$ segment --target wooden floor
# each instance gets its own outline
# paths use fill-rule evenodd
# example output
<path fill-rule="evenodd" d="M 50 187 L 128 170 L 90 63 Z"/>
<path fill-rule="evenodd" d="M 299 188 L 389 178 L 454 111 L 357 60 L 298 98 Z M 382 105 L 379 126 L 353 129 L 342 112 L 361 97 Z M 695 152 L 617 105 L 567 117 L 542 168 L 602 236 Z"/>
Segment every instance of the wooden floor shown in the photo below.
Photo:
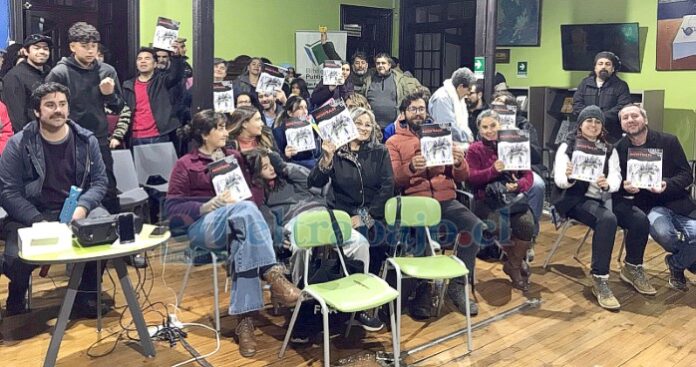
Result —
<path fill-rule="evenodd" d="M 541 270 L 543 259 L 557 235 L 550 223 L 545 222 L 536 247 L 537 258 L 533 264 L 533 286 L 529 296 L 541 299 L 540 307 L 517 313 L 477 329 L 473 333 L 475 351 L 467 355 L 465 337 L 456 338 L 407 357 L 406 364 L 417 366 L 696 366 L 696 290 L 682 293 L 667 288 L 663 251 L 652 240 L 648 245 L 645 260 L 646 268 L 659 294 L 653 297 L 639 295 L 619 280 L 616 256 L 621 239 L 618 234 L 612 264 L 611 287 L 623 306 L 621 312 L 609 312 L 598 307 L 590 291 L 587 270 L 590 246 L 586 244 L 580 254 L 582 264 L 571 257 L 586 228 L 579 225 L 570 229 L 548 271 Z M 104 330 L 98 335 L 93 320 L 80 320 L 69 324 L 58 358 L 58 366 L 169 366 L 191 357 L 180 344 L 171 349 L 166 343 L 156 343 L 157 356 L 150 360 L 139 353 L 139 346 L 129 340 L 119 324 L 122 307 L 106 315 Z M 34 312 L 4 319 L 0 328 L 4 339 L 0 348 L 0 366 L 40 366 L 48 346 L 51 332 L 66 285 L 65 267 L 55 266 L 50 270 L 53 280 L 34 277 Z M 232 337 L 236 321 L 234 317 L 223 316 L 220 350 L 206 359 L 212 366 L 321 366 L 321 344 L 296 348 L 291 346 L 282 361 L 277 358 L 289 314 L 286 309 L 283 316 L 272 316 L 267 310 L 258 314 L 256 335 L 261 349 L 253 359 L 242 358 Z M 183 244 L 171 244 L 164 275 L 161 254 L 153 254 L 152 269 L 154 277 L 148 271 L 145 289 L 152 288 L 149 298 L 154 305 L 147 310 L 146 321 L 153 323 L 162 322 L 158 312 L 165 313 L 165 304 L 173 304 L 185 270 L 178 250 Z M 519 292 L 511 290 L 499 264 L 479 261 L 476 294 L 482 312 L 472 320 L 475 324 L 521 304 L 526 300 Z M 375 366 L 375 351 L 391 351 L 389 332 L 366 333 L 355 327 L 349 338 L 336 337 L 332 339 L 331 355 L 332 365 Z M 213 298 L 210 266 L 196 267 L 178 314 L 180 321 L 211 324 Z M 465 318 L 447 304 L 441 318 L 427 323 L 414 321 L 404 315 L 402 330 L 402 348 L 408 350 L 465 327 Z M 202 355 L 216 349 L 214 333 L 202 328 L 189 328 L 188 342 Z M 7 279 L 0 280 L 0 300 L 5 304 Z M 224 314 L 229 301 L 229 294 L 222 292 L 220 302 Z M 114 300 L 117 307 L 125 305 L 119 286 Z M 104 289 L 111 295 L 113 286 L 107 276 Z M 125 326 L 131 321 L 127 312 L 122 321 Z M 224 283 L 224 271 L 220 271 L 221 288 Z M 132 281 L 137 282 L 135 271 L 131 269 Z M 137 337 L 136 332 L 129 332 L 130 337 Z M 97 358 L 89 357 L 93 355 L 108 354 Z"/>

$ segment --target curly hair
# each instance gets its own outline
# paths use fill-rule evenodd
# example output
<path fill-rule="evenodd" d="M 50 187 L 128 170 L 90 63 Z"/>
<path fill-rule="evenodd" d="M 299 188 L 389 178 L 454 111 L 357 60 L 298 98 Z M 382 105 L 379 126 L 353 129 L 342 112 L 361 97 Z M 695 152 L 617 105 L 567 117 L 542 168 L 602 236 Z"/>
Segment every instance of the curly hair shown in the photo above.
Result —
<path fill-rule="evenodd" d="M 249 106 L 241 106 L 229 115 L 227 122 L 227 126 L 229 130 L 229 134 L 228 141 L 236 141 L 245 128 L 244 123 L 252 119 L 255 114 L 260 112 L 255 107 Z M 266 129 L 262 129 L 262 134 L 256 137 L 257 145 L 270 149 L 274 149 L 273 138 Z"/>
<path fill-rule="evenodd" d="M 96 43 L 100 42 L 100 34 L 97 29 L 93 26 L 85 22 L 77 22 L 70 27 L 68 31 L 68 43 L 76 42 L 83 43 L 96 42 Z"/>

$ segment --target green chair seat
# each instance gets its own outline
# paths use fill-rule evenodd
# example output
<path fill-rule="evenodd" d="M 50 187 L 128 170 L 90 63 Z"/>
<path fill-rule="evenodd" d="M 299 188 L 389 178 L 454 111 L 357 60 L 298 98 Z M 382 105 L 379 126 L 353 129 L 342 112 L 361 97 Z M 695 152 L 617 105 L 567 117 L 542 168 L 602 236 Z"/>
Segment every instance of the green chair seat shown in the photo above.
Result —
<path fill-rule="evenodd" d="M 383 280 L 370 274 L 358 273 L 342 278 L 324 283 L 307 285 L 306 290 L 321 297 L 325 301 L 327 305 L 339 311 L 348 313 L 371 309 L 380 306 L 397 298 L 398 292 L 392 288 Z"/>
<path fill-rule="evenodd" d="M 431 280 L 436 279 L 450 279 L 470 274 L 468 268 L 450 256 L 440 255 L 435 256 L 417 257 L 398 257 L 390 259 L 400 267 L 402 273 L 414 278 Z"/>

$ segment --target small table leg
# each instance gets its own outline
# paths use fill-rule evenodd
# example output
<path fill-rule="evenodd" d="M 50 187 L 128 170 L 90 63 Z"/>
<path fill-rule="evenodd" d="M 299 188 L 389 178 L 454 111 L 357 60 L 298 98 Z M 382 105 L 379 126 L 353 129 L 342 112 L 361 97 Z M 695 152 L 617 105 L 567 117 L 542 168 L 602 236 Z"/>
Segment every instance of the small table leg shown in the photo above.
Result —
<path fill-rule="evenodd" d="M 102 309 L 101 305 L 102 297 L 102 273 L 101 269 L 102 263 L 99 259 L 96 264 L 97 268 L 97 325 L 97 332 L 102 332 Z"/>
<path fill-rule="evenodd" d="M 115 258 L 112 260 L 121 284 L 121 286 L 123 291 L 140 339 L 141 346 L 143 349 L 143 354 L 149 357 L 155 357 L 155 349 L 147 329 L 145 321 L 135 294 L 128 276 L 126 266 L 122 258 Z"/>
<path fill-rule="evenodd" d="M 66 294 L 61 307 L 44 363 L 44 367 L 53 367 L 56 362 L 57 356 L 60 346 L 67 324 L 68 323 L 80 281 L 82 277 L 85 263 L 75 263 L 71 273 Z"/>

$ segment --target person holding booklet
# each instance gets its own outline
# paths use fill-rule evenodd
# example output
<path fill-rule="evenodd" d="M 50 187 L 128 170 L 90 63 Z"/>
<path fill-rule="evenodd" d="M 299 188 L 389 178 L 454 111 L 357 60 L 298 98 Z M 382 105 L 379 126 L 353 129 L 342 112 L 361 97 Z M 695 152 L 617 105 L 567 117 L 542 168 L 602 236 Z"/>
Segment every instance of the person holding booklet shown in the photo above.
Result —
<path fill-rule="evenodd" d="M 287 161 L 299 164 L 310 169 L 314 167 L 320 154 L 319 145 L 316 141 L 316 136 L 312 133 L 311 139 L 315 140 L 314 149 L 301 151 L 295 146 L 291 145 L 288 141 L 286 133 L 286 126 L 292 118 L 300 119 L 307 121 L 309 117 L 307 103 L 305 99 L 300 96 L 290 96 L 285 104 L 285 108 L 276 119 L 272 131 L 274 137 L 279 151 Z"/>
<path fill-rule="evenodd" d="M 524 291 L 529 290 L 529 268 L 525 261 L 525 257 L 530 246 L 534 232 L 535 220 L 527 203 L 504 208 L 508 211 L 503 213 L 501 209 L 491 207 L 486 197 L 489 185 L 495 182 L 502 182 L 507 192 L 522 194 L 528 191 L 533 185 L 533 176 L 531 170 L 509 170 L 499 156 L 498 151 L 500 124 L 498 113 L 492 110 L 485 110 L 477 118 L 477 126 L 481 140 L 472 143 L 467 153 L 466 160 L 469 166 L 469 175 L 467 181 L 470 185 L 476 199 L 475 212 L 478 217 L 496 224 L 498 239 L 506 256 L 506 260 L 503 266 L 503 270 L 510 278 L 514 288 Z M 502 233 L 512 234 L 507 238 L 501 238 Z M 503 220 L 502 215 L 509 215 L 509 219 Z M 502 225 L 506 226 L 504 231 Z"/>
<path fill-rule="evenodd" d="M 263 61 L 258 57 L 254 57 L 250 59 L 249 63 L 242 74 L 238 78 L 234 80 L 233 85 L 234 95 L 238 95 L 243 92 L 249 93 L 257 99 L 259 99 L 256 89 L 263 67 Z"/>
<path fill-rule="evenodd" d="M 226 116 L 208 109 L 195 114 L 189 129 L 190 137 L 199 146 L 177 161 L 171 175 L 165 208 L 172 229 L 187 231 L 192 248 L 206 248 L 212 250 L 228 250 L 231 267 L 234 273 L 229 311 L 233 315 L 240 315 L 240 320 L 235 330 L 241 354 L 246 357 L 254 356 L 257 347 L 254 335 L 253 312 L 263 308 L 264 304 L 261 279 L 271 285 L 271 299 L 274 304 L 294 304 L 300 295 L 299 289 L 285 278 L 282 267 L 277 262 L 270 231 L 258 206 L 264 201 L 261 189 L 246 186 L 249 181 L 246 165 L 239 152 L 225 148 L 227 141 Z M 213 185 L 213 171 L 217 171 L 217 163 L 224 159 L 232 164 L 232 171 L 237 177 L 240 173 L 246 182 L 229 182 L 233 185 L 244 185 L 242 192 L 249 190 L 251 201 L 235 198 L 231 190 L 216 192 Z"/>
<path fill-rule="evenodd" d="M 646 216 L 632 206 L 616 203 L 612 208 L 608 202 L 610 193 L 618 192 L 622 182 L 621 171 L 618 152 L 606 141 L 607 133 L 603 126 L 605 117 L 600 108 L 596 106 L 588 106 L 581 111 L 578 118 L 579 122 L 575 136 L 570 136 L 567 142 L 561 144 L 556 154 L 554 169 L 554 181 L 560 192 L 556 193 L 553 202 L 558 213 L 562 216 L 577 220 L 593 229 L 591 274 L 593 281 L 592 291 L 601 307 L 611 310 L 620 310 L 620 304 L 609 287 L 608 282 L 611 258 L 617 225 L 627 230 L 626 241 L 626 264 L 620 274 L 622 280 L 630 284 L 641 294 L 653 295 L 657 293 L 648 281 L 642 265 L 643 254 L 647 241 L 649 227 Z M 586 175 L 578 172 L 577 165 L 592 159 L 589 154 L 580 151 L 580 145 L 589 145 L 602 152 L 601 165 L 594 179 L 588 180 Z M 571 160 L 578 162 L 574 165 Z"/>
<path fill-rule="evenodd" d="M 307 182 L 308 186 L 321 188 L 330 182 L 330 192 L 327 196 L 329 207 L 345 211 L 352 216 L 353 227 L 368 237 L 383 237 L 384 233 L 376 233 L 381 228 L 385 228 L 385 225 L 375 226 L 375 221 L 383 222 L 385 202 L 394 195 L 394 185 L 391 162 L 387 149 L 380 142 L 380 130 L 371 111 L 358 107 L 349 113 L 357 128 L 358 137 L 347 144 L 339 147 L 329 140 L 323 140 L 321 147 L 323 153 L 317 165 L 311 170 Z M 378 274 L 386 253 L 380 243 L 373 243 L 370 252 L 371 259 L 370 266 L 370 273 Z"/>
<path fill-rule="evenodd" d="M 350 64 L 345 61 L 341 61 L 341 78 L 334 84 L 326 84 L 324 79 L 321 80 L 314 89 L 311 95 L 310 101 L 312 111 L 313 110 L 323 105 L 329 100 L 333 98 L 334 100 L 343 99 L 345 102 L 354 92 L 354 87 L 350 79 L 351 71 Z"/>
<path fill-rule="evenodd" d="M 617 150 L 623 173 L 627 172 L 628 158 L 633 151 L 647 150 L 656 153 L 661 152 L 663 158 L 660 163 L 662 176 L 653 178 L 659 182 L 659 186 L 648 189 L 638 188 L 638 184 L 626 179 L 618 193 L 614 194 L 614 202 L 636 205 L 643 213 L 647 213 L 651 237 L 668 252 L 665 261 L 670 271 L 669 286 L 677 290 L 686 291 L 688 282 L 684 274 L 685 269 L 696 274 L 696 205 L 690 197 L 687 189 L 693 182 L 691 170 L 682 146 L 676 136 L 648 129 L 647 113 L 640 105 L 630 104 L 620 110 L 619 117 L 622 129 L 627 137 L 618 143 Z M 630 262 L 627 254 L 626 263 Z"/>

